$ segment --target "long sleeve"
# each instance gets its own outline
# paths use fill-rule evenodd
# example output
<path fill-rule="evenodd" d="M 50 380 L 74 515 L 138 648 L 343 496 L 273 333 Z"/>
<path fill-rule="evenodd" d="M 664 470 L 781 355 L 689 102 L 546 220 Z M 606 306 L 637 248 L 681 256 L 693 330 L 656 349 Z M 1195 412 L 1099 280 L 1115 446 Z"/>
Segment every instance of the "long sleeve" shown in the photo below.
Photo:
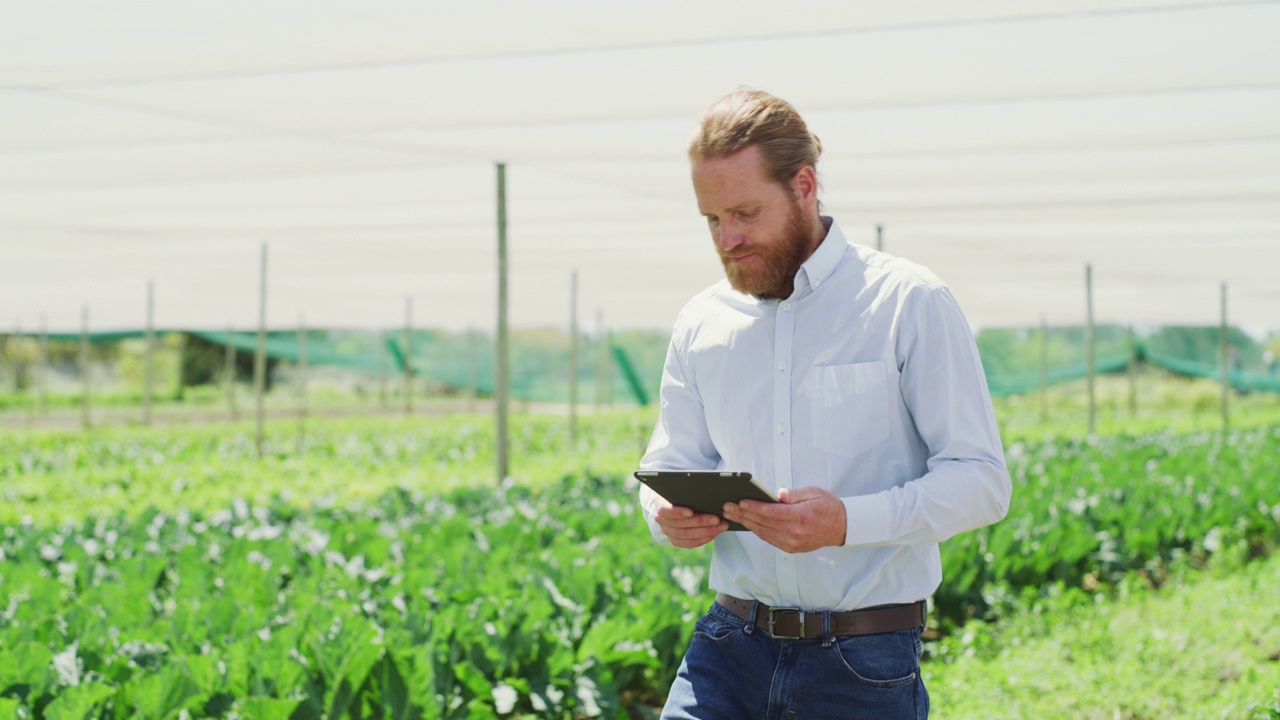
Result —
<path fill-rule="evenodd" d="M 921 438 L 927 447 L 927 471 L 923 477 L 872 495 L 843 498 L 848 518 L 846 545 L 909 544 L 937 543 L 962 532 L 999 521 L 1007 512 L 1011 496 L 1011 486 L 982 365 L 969 326 L 949 289 L 937 287 L 918 288 L 905 306 L 898 333 L 897 352 L 900 365 L 900 392 Z"/>
<path fill-rule="evenodd" d="M 690 374 L 682 357 L 678 336 L 674 334 L 665 360 L 660 392 L 660 414 L 646 452 L 640 464 L 642 470 L 669 470 L 716 469 L 721 460 L 709 434 L 703 404 L 689 378 Z M 655 540 L 664 545 L 671 545 L 670 541 L 658 526 L 654 517 L 656 494 L 645 485 L 640 486 L 640 503 L 646 521 Z"/>

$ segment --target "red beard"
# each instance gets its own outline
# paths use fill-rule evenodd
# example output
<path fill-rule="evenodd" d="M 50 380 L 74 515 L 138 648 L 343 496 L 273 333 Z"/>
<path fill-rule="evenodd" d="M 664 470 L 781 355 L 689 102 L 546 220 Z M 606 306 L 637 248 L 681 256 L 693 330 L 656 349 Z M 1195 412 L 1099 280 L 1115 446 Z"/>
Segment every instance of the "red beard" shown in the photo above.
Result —
<path fill-rule="evenodd" d="M 799 202 L 792 198 L 784 237 L 778 241 L 735 248 L 735 256 L 728 256 L 721 250 L 719 254 L 729 282 L 734 289 L 761 298 L 784 299 L 792 295 L 795 275 L 812 252 L 813 234 L 811 223 L 806 223 Z M 745 255 L 755 255 L 741 262 L 735 262 L 732 257 L 741 257 Z"/>

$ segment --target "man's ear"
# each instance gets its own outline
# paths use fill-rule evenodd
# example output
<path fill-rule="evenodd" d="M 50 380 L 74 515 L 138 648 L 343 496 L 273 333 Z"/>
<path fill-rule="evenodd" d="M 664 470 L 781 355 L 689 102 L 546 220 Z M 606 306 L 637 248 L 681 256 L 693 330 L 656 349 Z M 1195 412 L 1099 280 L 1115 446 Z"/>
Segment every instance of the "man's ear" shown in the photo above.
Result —
<path fill-rule="evenodd" d="M 803 209 L 807 211 L 814 211 L 817 205 L 817 197 L 818 185 L 815 169 L 811 166 L 805 166 L 800 169 L 792 179 L 792 192 Z"/>

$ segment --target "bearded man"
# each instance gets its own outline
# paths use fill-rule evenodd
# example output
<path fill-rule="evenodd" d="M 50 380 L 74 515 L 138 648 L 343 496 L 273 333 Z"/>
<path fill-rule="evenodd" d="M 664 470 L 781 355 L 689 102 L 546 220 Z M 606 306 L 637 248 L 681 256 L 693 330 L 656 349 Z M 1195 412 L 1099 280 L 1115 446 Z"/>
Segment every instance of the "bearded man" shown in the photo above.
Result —
<path fill-rule="evenodd" d="M 792 105 L 764 92 L 742 90 L 718 99 L 698 120 L 688 149 L 695 195 L 727 277 L 690 300 L 676 320 L 662 378 L 660 416 L 640 469 L 747 471 L 782 501 L 776 504 L 746 500 L 724 506 L 724 518 L 676 506 L 642 486 L 640 503 L 655 541 L 682 549 L 714 544 L 709 581 L 717 600 L 699 621 L 663 711 L 662 718 L 876 718 L 927 718 L 929 704 L 919 667 L 927 600 L 942 580 L 938 543 L 960 532 L 996 522 L 1008 511 L 1011 485 L 984 375 L 970 328 L 949 288 L 924 267 L 849 242 L 833 218 L 819 214 L 817 166 L 821 145 Z M 728 533 L 730 520 L 750 531 Z"/>

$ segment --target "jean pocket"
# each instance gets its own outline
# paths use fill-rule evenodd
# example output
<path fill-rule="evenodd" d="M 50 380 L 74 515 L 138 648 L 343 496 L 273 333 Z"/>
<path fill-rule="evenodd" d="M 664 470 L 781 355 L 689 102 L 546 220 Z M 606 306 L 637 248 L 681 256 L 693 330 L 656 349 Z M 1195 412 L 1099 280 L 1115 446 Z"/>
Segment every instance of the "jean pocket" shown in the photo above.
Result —
<path fill-rule="evenodd" d="M 919 653 L 915 650 L 919 642 L 917 631 L 907 630 L 896 632 L 862 636 L 838 638 L 832 645 L 832 650 L 845 673 L 851 680 L 870 687 L 895 688 L 914 683 L 919 673 Z"/>
<path fill-rule="evenodd" d="M 718 642 L 722 642 L 743 631 L 745 626 L 744 622 L 730 622 L 713 610 L 703 616 L 696 622 L 694 630 L 694 637 Z"/>
<path fill-rule="evenodd" d="M 883 361 L 820 366 L 811 369 L 802 383 L 803 392 L 809 402 L 813 444 L 818 450 L 845 457 L 855 457 L 878 446 L 888 437 L 889 377 L 887 364 Z"/>

